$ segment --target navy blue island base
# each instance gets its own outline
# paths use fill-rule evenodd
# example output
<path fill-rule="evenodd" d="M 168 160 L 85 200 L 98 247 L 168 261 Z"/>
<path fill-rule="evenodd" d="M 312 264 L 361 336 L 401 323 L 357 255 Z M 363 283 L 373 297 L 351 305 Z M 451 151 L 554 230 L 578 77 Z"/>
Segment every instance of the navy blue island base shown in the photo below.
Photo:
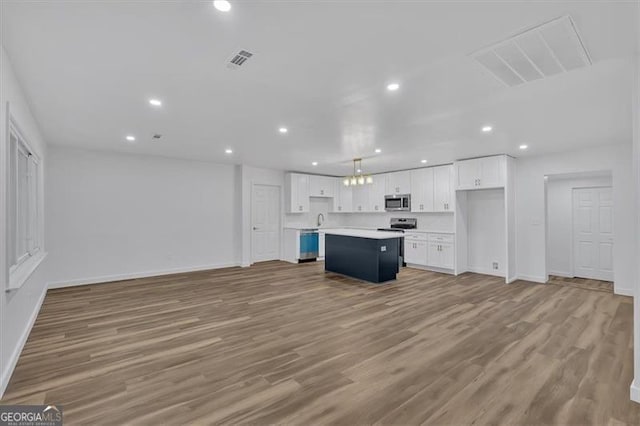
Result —
<path fill-rule="evenodd" d="M 397 237 L 380 239 L 341 235 L 325 234 L 325 271 L 337 273 L 374 283 L 381 283 L 397 279 L 396 275 L 399 271 L 399 246 L 401 239 Z"/>

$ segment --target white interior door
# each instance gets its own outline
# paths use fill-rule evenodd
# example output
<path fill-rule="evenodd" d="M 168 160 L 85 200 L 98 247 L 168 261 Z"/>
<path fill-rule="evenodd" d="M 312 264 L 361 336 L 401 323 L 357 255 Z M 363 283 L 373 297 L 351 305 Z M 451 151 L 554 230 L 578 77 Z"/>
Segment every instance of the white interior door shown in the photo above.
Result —
<path fill-rule="evenodd" d="M 576 277 L 613 281 L 613 213 L 612 190 L 609 186 L 601 188 L 582 188 L 573 190 L 573 205 L 574 273 Z"/>
<path fill-rule="evenodd" d="M 252 262 L 256 262 L 272 260 L 276 260 L 280 258 L 280 186 L 260 185 L 257 184 L 252 186 L 252 201 L 251 206 L 252 212 L 252 242 L 251 246 L 252 254 Z"/>

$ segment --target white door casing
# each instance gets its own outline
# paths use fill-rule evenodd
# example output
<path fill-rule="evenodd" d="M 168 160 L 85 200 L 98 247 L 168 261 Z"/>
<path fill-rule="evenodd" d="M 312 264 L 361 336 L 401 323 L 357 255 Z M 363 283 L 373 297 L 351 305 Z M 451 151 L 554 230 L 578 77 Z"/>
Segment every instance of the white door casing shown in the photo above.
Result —
<path fill-rule="evenodd" d="M 612 191 L 611 187 L 603 187 L 599 188 L 577 188 L 573 190 L 573 254 L 574 276 L 584 278 L 613 281 L 613 212 Z"/>
<path fill-rule="evenodd" d="M 256 262 L 272 260 L 278 260 L 280 256 L 280 187 L 276 186 L 255 184 L 252 187 L 251 218 L 251 258 L 252 262 Z"/>

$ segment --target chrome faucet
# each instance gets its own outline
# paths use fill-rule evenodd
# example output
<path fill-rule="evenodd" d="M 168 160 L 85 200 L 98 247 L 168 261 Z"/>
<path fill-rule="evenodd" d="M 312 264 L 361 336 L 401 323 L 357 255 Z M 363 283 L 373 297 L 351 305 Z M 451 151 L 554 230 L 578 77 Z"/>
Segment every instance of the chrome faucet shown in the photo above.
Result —
<path fill-rule="evenodd" d="M 325 219 L 323 214 L 321 213 L 319 213 L 317 217 L 317 225 L 318 227 L 322 226 L 323 223 Z"/>

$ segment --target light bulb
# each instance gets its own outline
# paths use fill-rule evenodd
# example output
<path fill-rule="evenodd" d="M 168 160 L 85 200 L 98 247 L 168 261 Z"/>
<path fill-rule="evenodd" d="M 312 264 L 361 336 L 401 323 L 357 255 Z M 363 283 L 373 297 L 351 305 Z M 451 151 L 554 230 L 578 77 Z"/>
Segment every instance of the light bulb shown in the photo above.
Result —
<path fill-rule="evenodd" d="M 373 179 L 372 176 L 367 176 L 366 178 L 366 182 L 367 184 L 371 184 L 373 183 Z"/>
<path fill-rule="evenodd" d="M 358 179 L 358 183 L 359 185 L 363 185 L 365 182 L 365 178 L 362 176 L 361 175 Z"/>
<path fill-rule="evenodd" d="M 345 178 L 343 181 L 343 185 L 345 186 L 349 186 L 350 182 L 349 183 L 349 178 Z"/>

